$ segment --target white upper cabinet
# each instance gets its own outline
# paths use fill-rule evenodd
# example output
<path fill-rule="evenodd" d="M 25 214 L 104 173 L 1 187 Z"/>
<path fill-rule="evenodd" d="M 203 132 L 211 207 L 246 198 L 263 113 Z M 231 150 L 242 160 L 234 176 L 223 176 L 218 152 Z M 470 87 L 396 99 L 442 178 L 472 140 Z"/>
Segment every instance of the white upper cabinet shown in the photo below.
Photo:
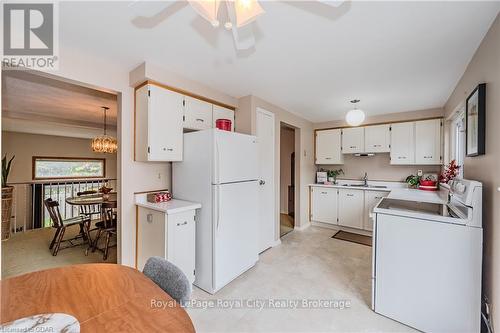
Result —
<path fill-rule="evenodd" d="M 184 96 L 184 118 L 183 127 L 187 129 L 196 130 L 200 130 L 212 128 L 212 104 L 204 101 L 187 96 Z"/>
<path fill-rule="evenodd" d="M 231 131 L 234 131 L 235 116 L 235 112 L 233 110 L 222 107 L 217 105 L 213 105 L 212 120 L 212 127 L 216 129 L 216 120 L 219 119 L 227 119 L 231 120 Z"/>
<path fill-rule="evenodd" d="M 407 122 L 405 123 L 397 123 L 391 125 L 391 164 L 401 164 L 405 165 L 410 164 L 415 164 L 415 122 Z"/>
<path fill-rule="evenodd" d="M 377 153 L 390 152 L 390 124 L 383 124 L 385 125 L 380 125 L 366 126 L 365 129 L 364 140 L 365 138 L 365 153 Z"/>
<path fill-rule="evenodd" d="M 151 84 L 147 84 L 136 90 L 135 119 L 135 160 L 140 161 L 181 161 L 183 149 L 183 104 L 184 96 L 175 92 Z"/>
<path fill-rule="evenodd" d="M 337 224 L 337 220 L 338 190 L 335 188 L 319 187 L 311 188 L 311 220 L 318 222 L 326 223 L 331 224 Z"/>
<path fill-rule="evenodd" d="M 364 144 L 365 140 L 364 136 L 365 134 L 364 127 L 356 127 L 354 128 L 346 128 L 342 130 L 342 153 L 346 154 L 359 153 L 364 153 Z"/>
<path fill-rule="evenodd" d="M 441 143 L 442 131 L 442 119 L 431 119 L 433 120 L 417 121 L 415 124 L 415 136 L 416 140 L 415 157 L 415 163 L 421 165 L 431 164 L 432 165 L 438 165 L 442 163 Z"/>
<path fill-rule="evenodd" d="M 331 130 L 325 130 L 317 131 L 315 137 L 316 151 L 316 155 L 315 164 L 343 164 L 343 158 L 341 150 L 341 129 L 333 129 Z"/>
<path fill-rule="evenodd" d="M 362 229 L 364 222 L 364 192 L 366 191 L 355 189 L 339 189 L 338 200 L 338 225 L 354 228 Z"/>

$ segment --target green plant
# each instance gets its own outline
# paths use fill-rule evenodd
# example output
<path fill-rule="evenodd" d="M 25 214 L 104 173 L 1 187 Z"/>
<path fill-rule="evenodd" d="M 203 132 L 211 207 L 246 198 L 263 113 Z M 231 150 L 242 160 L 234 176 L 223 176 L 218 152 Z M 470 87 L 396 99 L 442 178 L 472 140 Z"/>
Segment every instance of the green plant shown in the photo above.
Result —
<path fill-rule="evenodd" d="M 411 187 L 415 187 L 418 186 L 419 183 L 421 178 L 420 176 L 410 175 L 406 178 L 405 182 L 409 184 Z"/>
<path fill-rule="evenodd" d="M 15 154 L 7 163 L 7 157 L 5 154 L 4 157 L 2 159 L 2 173 L 1 186 L 4 187 L 8 184 L 7 183 L 8 178 L 11 168 L 11 164 L 14 158 L 15 158 Z"/>
<path fill-rule="evenodd" d="M 341 174 L 345 174 L 344 173 L 343 169 L 339 169 L 335 170 L 329 170 L 327 171 L 327 175 L 330 179 L 330 177 L 334 179 L 334 183 L 336 182 L 336 178 Z"/>

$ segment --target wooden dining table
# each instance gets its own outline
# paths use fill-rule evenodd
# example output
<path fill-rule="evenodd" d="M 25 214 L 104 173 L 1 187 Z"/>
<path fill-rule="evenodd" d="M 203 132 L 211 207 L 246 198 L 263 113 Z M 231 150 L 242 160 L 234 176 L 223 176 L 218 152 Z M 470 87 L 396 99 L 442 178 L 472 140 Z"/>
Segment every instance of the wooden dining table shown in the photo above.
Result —
<path fill-rule="evenodd" d="M 186 311 L 166 293 L 139 271 L 129 267 L 116 264 L 82 264 L 40 271 L 6 279 L 0 281 L 1 289 L 1 310 L 0 323 L 4 324 L 22 318 L 45 313 L 63 313 L 73 316 L 79 321 L 81 332 L 195 332 L 194 326 Z"/>

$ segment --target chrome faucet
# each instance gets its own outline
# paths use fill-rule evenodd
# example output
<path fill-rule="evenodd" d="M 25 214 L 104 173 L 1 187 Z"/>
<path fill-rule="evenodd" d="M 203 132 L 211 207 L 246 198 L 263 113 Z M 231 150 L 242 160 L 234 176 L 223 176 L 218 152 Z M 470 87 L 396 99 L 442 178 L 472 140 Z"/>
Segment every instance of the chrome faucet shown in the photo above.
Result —
<path fill-rule="evenodd" d="M 368 186 L 368 182 L 367 173 L 366 171 L 365 174 L 363 178 L 364 184 L 362 184 L 366 187 Z"/>

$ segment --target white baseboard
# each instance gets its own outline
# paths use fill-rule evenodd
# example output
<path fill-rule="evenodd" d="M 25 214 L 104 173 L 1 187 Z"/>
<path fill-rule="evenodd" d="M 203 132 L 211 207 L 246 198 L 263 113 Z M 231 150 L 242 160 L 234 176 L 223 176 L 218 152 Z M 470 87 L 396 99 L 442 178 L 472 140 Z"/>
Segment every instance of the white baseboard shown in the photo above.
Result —
<path fill-rule="evenodd" d="M 306 229 L 312 225 L 310 224 L 312 223 L 308 222 L 304 225 L 300 226 L 294 226 L 294 230 L 302 231 Z"/>
<path fill-rule="evenodd" d="M 273 247 L 277 246 L 281 244 L 281 240 L 279 239 L 276 240 L 275 239 L 273 243 L 271 243 L 271 247 Z"/>

